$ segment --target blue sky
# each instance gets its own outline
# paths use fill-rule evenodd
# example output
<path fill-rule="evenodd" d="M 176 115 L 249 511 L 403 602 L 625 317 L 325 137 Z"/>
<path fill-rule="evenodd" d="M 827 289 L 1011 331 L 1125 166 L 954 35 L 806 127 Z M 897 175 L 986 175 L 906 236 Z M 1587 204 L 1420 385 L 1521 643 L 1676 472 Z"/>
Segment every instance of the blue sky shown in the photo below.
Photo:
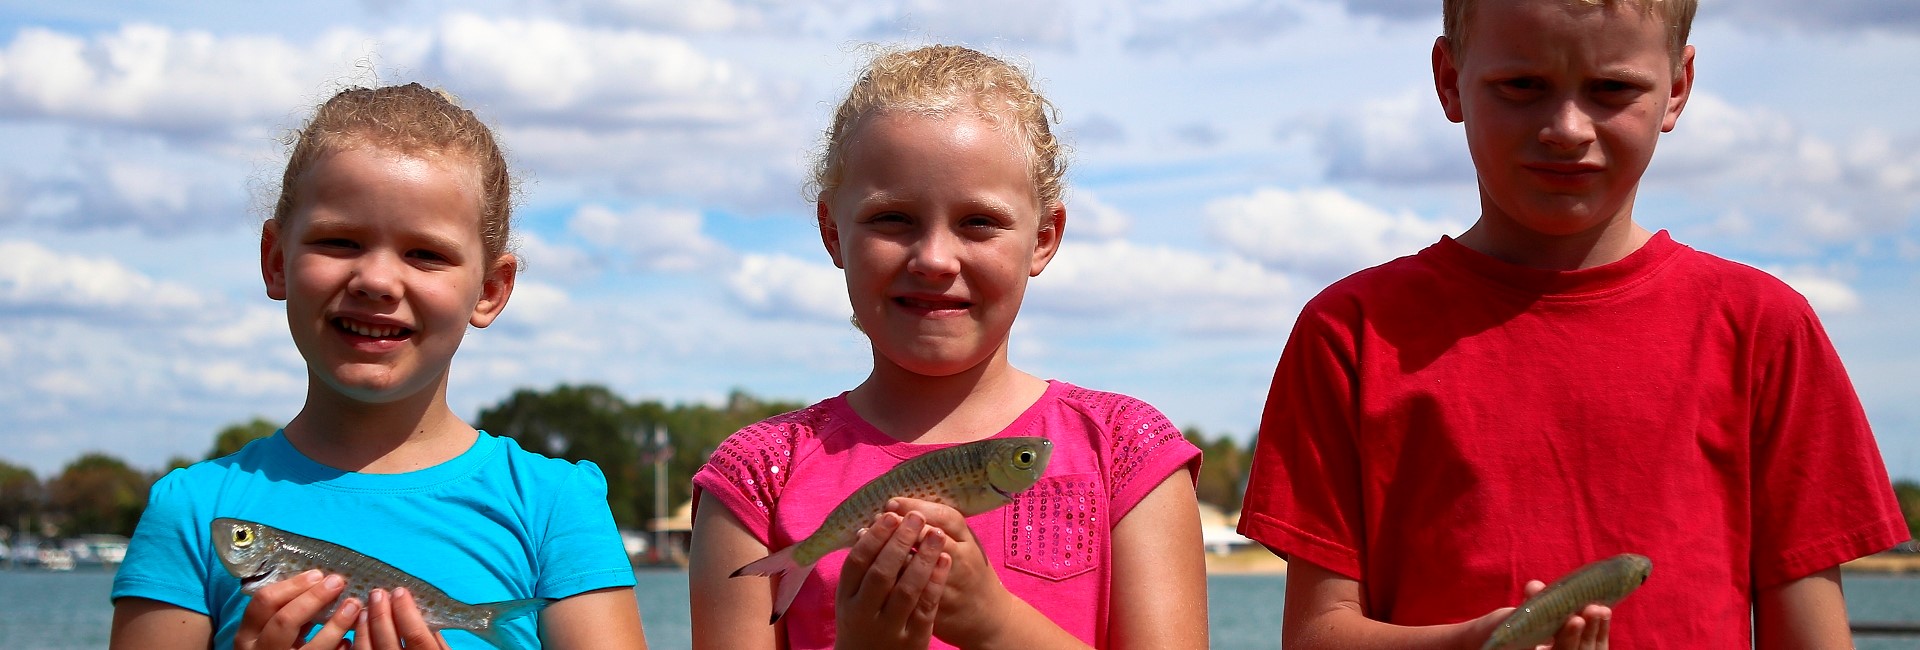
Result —
<path fill-rule="evenodd" d="M 1034 282 L 1011 348 L 1016 365 L 1038 374 L 1146 398 L 1180 424 L 1244 438 L 1253 434 L 1272 367 L 1301 302 L 1330 281 L 1464 230 L 1477 209 L 1462 138 L 1432 98 L 1428 52 L 1439 27 L 1438 2 L 1399 0 L 1162 1 L 538 0 L 468 3 L 19 2 L 0 1 L 0 322 L 1 458 L 48 475 L 85 451 L 106 450 L 145 468 L 206 451 L 217 428 L 258 415 L 284 422 L 301 404 L 305 371 L 257 277 L 257 229 L 285 156 L 278 139 L 341 86 L 416 80 L 451 91 L 496 127 L 522 180 L 517 247 L 528 267 L 503 318 L 470 336 L 456 361 L 449 401 L 469 418 L 517 388 L 600 382 L 631 398 L 706 402 L 735 389 L 809 402 L 856 385 L 870 363 L 863 339 L 847 325 L 842 281 L 821 250 L 800 185 L 828 112 L 873 44 L 965 43 L 1027 64 L 1058 108 L 1073 154 L 1067 237 L 1058 261 Z M 1780 274 L 1814 303 L 1853 375 L 1894 475 L 1920 478 L 1920 178 L 1920 67 L 1920 5 L 1884 1 L 1704 0 L 1694 31 L 1699 70 L 1695 100 L 1656 154 L 1635 217 L 1694 246 Z"/>

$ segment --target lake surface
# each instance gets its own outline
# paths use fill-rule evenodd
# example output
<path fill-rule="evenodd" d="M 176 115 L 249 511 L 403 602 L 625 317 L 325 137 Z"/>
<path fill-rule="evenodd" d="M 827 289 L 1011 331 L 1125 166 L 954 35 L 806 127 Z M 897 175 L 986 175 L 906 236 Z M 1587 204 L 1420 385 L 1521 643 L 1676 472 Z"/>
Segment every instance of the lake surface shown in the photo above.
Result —
<path fill-rule="evenodd" d="M 108 598 L 113 574 L 98 569 L 58 573 L 20 570 L 0 570 L 0 647 L 9 650 L 43 650 L 94 649 L 106 647 L 112 612 Z M 1209 619 L 1213 648 L 1275 648 L 1284 593 L 1284 577 L 1271 575 L 1209 575 Z M 691 633 L 686 598 L 687 575 L 681 571 L 642 570 L 636 573 L 638 597 L 650 646 L 666 650 L 689 647 Z M 1920 578 L 1849 573 L 1845 578 L 1849 612 L 1855 621 L 1920 622 Z M 1889 650 L 1920 646 L 1920 637 L 1860 636 L 1855 641 L 1860 650 Z"/>

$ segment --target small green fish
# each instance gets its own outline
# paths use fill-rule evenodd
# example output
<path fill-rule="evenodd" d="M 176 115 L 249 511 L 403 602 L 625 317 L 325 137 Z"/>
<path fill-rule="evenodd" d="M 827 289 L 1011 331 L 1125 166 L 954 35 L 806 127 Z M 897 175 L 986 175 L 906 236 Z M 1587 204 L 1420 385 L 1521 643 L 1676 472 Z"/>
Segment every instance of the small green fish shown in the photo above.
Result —
<path fill-rule="evenodd" d="M 266 525 L 233 518 L 216 518 L 211 525 L 217 555 L 230 573 L 241 581 L 243 593 L 252 594 L 265 586 L 295 577 L 313 568 L 345 578 L 348 584 L 340 597 L 310 622 L 322 625 L 349 596 L 365 604 L 372 589 L 406 588 L 412 595 L 426 623 L 434 629 L 465 629 L 498 648 L 514 648 L 514 644 L 500 633 L 501 622 L 533 614 L 551 603 L 553 599 L 533 598 L 470 605 L 450 597 L 440 589 L 389 564 L 337 544 L 295 534 Z"/>
<path fill-rule="evenodd" d="M 942 449 L 910 459 L 862 486 L 836 507 L 810 537 L 736 570 L 731 576 L 779 576 L 779 585 L 770 622 L 777 622 L 789 607 L 814 564 L 833 551 L 850 547 L 857 540 L 858 532 L 884 510 L 886 503 L 894 497 L 907 497 L 947 505 L 970 517 L 1012 503 L 1013 495 L 1034 485 L 1050 461 L 1051 442 L 1035 436 L 983 440 Z"/>
<path fill-rule="evenodd" d="M 1483 645 L 1482 650 L 1532 648 L 1547 641 L 1560 630 L 1568 619 L 1589 604 L 1614 605 L 1639 588 L 1650 575 L 1653 565 L 1648 557 L 1635 554 L 1621 554 L 1610 558 L 1590 563 L 1568 574 L 1521 604 Z"/>

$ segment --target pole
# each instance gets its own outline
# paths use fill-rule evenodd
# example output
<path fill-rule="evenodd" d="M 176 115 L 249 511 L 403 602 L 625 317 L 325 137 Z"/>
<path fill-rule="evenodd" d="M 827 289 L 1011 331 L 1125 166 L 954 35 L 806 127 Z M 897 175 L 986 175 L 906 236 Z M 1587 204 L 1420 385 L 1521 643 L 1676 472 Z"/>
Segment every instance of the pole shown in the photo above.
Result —
<path fill-rule="evenodd" d="M 666 461 L 670 447 L 668 443 L 665 427 L 656 424 L 653 439 L 654 453 L 655 495 L 655 507 L 654 546 L 657 558 L 662 561 L 667 561 L 667 533 L 664 526 L 671 515 L 666 511 L 667 495 Z"/>

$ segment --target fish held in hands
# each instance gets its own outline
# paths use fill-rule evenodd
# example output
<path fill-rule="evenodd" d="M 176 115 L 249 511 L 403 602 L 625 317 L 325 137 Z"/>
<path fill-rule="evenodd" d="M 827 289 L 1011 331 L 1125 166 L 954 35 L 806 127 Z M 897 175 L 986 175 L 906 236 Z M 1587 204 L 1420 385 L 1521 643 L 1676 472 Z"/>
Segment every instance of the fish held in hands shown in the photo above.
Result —
<path fill-rule="evenodd" d="M 1635 554 L 1621 554 L 1610 558 L 1590 563 L 1568 574 L 1526 600 L 1510 615 L 1484 644 L 1481 650 L 1495 650 L 1515 648 L 1532 648 L 1548 640 L 1561 629 L 1567 620 L 1589 604 L 1614 605 L 1636 590 L 1650 575 L 1653 565 L 1648 557 Z"/>
<path fill-rule="evenodd" d="M 1012 503 L 1013 495 L 1030 487 L 1040 478 L 1050 460 L 1051 442 L 1038 436 L 986 439 L 929 452 L 906 461 L 862 486 L 831 511 L 819 528 L 807 538 L 738 569 L 731 576 L 778 576 L 779 585 L 770 622 L 777 622 L 792 603 L 811 568 L 827 554 L 854 545 L 860 530 L 881 513 L 892 498 L 905 497 L 947 505 L 969 517 Z"/>
<path fill-rule="evenodd" d="M 467 630 L 498 648 L 516 648 L 501 632 L 502 622 L 532 614 L 550 604 L 553 599 L 537 598 L 470 604 L 451 598 L 440 589 L 423 580 L 382 561 L 337 544 L 307 537 L 255 522 L 231 518 L 216 518 L 212 523 L 212 535 L 218 557 L 230 574 L 239 579 L 244 593 L 252 594 L 265 586 L 295 577 L 311 569 L 344 577 L 347 586 L 337 599 L 310 622 L 322 625 L 350 597 L 365 603 L 371 590 L 405 588 L 410 592 L 429 628 Z"/>

